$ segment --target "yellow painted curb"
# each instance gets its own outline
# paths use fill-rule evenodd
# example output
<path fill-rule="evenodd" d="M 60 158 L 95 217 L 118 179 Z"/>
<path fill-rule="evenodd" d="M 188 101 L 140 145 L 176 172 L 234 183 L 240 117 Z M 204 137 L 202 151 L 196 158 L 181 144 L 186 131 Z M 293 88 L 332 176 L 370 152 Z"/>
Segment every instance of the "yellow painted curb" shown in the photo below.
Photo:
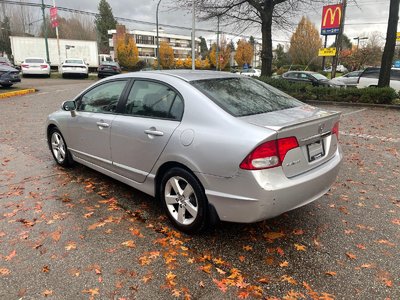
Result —
<path fill-rule="evenodd" d="M 23 95 L 36 92 L 36 89 L 32 89 L 34 88 L 30 89 L 26 89 L 15 91 L 10 92 L 0 93 L 0 99 L 8 98 L 10 97 Z"/>

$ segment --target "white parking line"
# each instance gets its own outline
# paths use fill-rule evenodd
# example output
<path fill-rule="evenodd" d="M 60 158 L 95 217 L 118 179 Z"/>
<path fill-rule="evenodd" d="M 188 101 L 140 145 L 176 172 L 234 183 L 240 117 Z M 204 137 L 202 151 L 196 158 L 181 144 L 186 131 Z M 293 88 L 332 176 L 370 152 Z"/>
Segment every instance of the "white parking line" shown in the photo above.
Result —
<path fill-rule="evenodd" d="M 51 93 L 49 92 L 43 92 L 36 94 L 37 95 L 43 95 Z"/>
<path fill-rule="evenodd" d="M 346 116 L 362 112 L 368 110 L 368 108 L 364 108 L 364 109 L 359 110 L 346 113 L 343 114 L 343 116 Z"/>
<path fill-rule="evenodd" d="M 57 90 L 54 92 L 63 92 L 67 90 L 64 89 L 60 89 L 62 90 Z"/>
<path fill-rule="evenodd" d="M 376 136 L 367 134 L 346 133 L 347 132 L 340 131 L 340 135 L 355 137 L 365 139 L 378 139 L 385 142 L 393 142 L 395 143 L 400 142 L 400 138 L 392 138 L 380 136 Z"/>

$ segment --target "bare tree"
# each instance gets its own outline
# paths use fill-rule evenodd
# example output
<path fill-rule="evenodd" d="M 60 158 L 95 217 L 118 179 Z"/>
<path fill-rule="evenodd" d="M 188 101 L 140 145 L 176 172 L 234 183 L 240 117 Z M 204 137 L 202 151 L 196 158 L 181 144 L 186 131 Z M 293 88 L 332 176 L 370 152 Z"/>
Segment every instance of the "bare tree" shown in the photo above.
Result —
<path fill-rule="evenodd" d="M 236 24 L 240 24 L 241 29 L 256 25 L 261 28 L 262 42 L 261 58 L 262 64 L 262 75 L 271 76 L 272 72 L 273 49 L 272 46 L 272 29 L 273 25 L 283 29 L 294 24 L 289 21 L 293 15 L 298 14 L 307 6 L 314 5 L 326 1 L 322 0 L 231 0 L 200 0 L 196 2 L 196 9 L 200 14 L 201 19 L 208 20 L 218 17 L 223 21 L 228 22 L 234 20 Z M 192 0 L 180 0 L 178 2 L 180 7 L 191 7 Z"/>

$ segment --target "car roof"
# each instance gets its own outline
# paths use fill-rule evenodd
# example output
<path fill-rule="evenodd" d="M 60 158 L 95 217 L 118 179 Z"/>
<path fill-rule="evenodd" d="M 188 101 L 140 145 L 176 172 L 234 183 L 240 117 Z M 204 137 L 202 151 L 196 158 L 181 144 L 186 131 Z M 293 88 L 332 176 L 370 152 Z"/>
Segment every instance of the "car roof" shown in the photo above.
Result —
<path fill-rule="evenodd" d="M 241 76 L 233 73 L 227 72 L 221 72 L 201 70 L 187 70 L 181 69 L 183 70 L 165 70 L 145 71 L 146 75 L 153 74 L 161 74 L 181 79 L 187 82 L 195 81 L 200 80 L 214 79 L 233 78 L 242 78 Z M 126 74 L 120 75 L 120 77 L 132 77 L 133 73 L 128 73 Z"/>
<path fill-rule="evenodd" d="M 44 58 L 40 57 L 26 57 L 25 60 L 28 59 L 39 59 L 46 60 Z"/>
<path fill-rule="evenodd" d="M 296 73 L 294 72 L 298 73 L 298 72 L 310 74 L 315 74 L 318 72 L 308 71 L 288 71 L 285 73 Z"/>

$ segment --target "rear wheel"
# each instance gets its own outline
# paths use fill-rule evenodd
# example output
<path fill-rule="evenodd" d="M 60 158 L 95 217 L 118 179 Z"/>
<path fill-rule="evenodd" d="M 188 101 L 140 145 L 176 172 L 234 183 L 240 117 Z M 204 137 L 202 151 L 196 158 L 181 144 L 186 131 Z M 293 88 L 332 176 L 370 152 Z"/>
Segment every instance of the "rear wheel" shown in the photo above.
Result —
<path fill-rule="evenodd" d="M 55 160 L 59 165 L 65 167 L 69 167 L 73 165 L 73 160 L 63 137 L 61 133 L 57 128 L 53 128 L 50 132 L 49 137 L 50 149 Z"/>
<path fill-rule="evenodd" d="M 184 169 L 175 167 L 167 171 L 161 181 L 160 194 L 161 200 L 167 214 L 172 223 L 180 230 L 189 233 L 196 233 L 205 229 L 207 225 L 208 213 L 208 202 L 206 196 L 202 187 L 198 180 L 188 171 Z"/>

